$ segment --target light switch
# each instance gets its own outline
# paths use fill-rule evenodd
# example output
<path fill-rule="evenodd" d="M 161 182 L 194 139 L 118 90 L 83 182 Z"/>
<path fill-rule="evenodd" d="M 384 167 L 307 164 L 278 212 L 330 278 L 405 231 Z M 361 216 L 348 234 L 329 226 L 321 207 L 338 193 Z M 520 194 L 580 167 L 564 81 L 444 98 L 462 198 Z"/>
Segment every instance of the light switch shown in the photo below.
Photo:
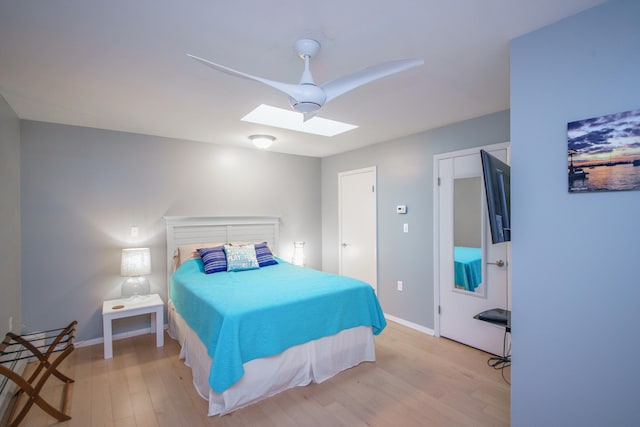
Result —
<path fill-rule="evenodd" d="M 403 229 L 404 233 L 408 233 L 409 229 L 408 223 L 404 223 L 403 225 Z"/>

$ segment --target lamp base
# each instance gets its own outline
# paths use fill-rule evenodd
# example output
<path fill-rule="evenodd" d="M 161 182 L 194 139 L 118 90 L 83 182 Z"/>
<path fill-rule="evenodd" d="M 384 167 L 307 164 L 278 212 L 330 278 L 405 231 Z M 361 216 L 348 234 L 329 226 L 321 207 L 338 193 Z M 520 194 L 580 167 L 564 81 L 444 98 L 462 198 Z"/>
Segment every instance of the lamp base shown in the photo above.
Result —
<path fill-rule="evenodd" d="M 140 298 L 145 296 L 149 294 L 150 288 L 150 284 L 148 279 L 144 277 L 130 277 L 123 282 L 121 289 L 121 296 L 124 298 Z"/>

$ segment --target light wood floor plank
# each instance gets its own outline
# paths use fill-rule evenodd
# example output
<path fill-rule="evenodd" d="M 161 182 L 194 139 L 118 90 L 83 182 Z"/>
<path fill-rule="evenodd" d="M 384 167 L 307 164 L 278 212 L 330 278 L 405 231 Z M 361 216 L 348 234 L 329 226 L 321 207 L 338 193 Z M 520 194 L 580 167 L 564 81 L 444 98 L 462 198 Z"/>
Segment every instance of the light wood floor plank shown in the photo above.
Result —
<path fill-rule="evenodd" d="M 60 423 L 38 408 L 33 408 L 24 420 L 23 426 L 189 426 L 250 427 L 345 426 L 508 426 L 510 417 L 510 387 L 503 379 L 500 372 L 487 365 L 488 354 L 446 339 L 431 337 L 390 321 L 387 328 L 376 340 L 376 363 L 364 363 L 322 383 L 296 388 L 224 416 L 207 417 L 207 402 L 198 395 L 192 383 L 191 371 L 178 357 L 180 349 L 176 342 L 166 336 L 164 348 L 155 348 L 155 335 L 142 335 L 114 342 L 114 358 L 104 361 L 102 345 L 80 348 L 73 352 L 61 365 L 61 371 L 75 379 L 71 407 L 72 420 Z M 58 403 L 62 388 L 53 378 L 42 393 L 49 401 Z M 507 367 L 504 374 L 508 380 L 511 372 Z"/>

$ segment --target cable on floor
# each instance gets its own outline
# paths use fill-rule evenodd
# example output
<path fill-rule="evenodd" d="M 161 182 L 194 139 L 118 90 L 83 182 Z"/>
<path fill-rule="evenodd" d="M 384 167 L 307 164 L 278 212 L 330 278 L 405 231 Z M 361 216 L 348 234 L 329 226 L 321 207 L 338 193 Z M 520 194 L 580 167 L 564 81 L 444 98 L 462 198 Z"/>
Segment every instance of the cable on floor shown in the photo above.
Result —
<path fill-rule="evenodd" d="M 506 383 L 510 385 L 510 381 L 506 379 L 504 369 L 511 366 L 511 356 L 510 352 L 511 348 L 510 343 L 507 349 L 507 331 L 505 330 L 503 341 L 503 356 L 499 356 L 490 357 L 487 362 L 489 366 L 497 370 L 501 370 L 501 374 L 503 379 Z"/>

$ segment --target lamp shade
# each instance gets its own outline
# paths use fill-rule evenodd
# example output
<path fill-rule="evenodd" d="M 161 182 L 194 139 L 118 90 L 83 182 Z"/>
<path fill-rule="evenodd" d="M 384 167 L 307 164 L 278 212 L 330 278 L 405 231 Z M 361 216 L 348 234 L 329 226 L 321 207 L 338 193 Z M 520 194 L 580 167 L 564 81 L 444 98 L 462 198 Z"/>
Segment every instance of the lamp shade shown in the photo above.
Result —
<path fill-rule="evenodd" d="M 127 277 L 136 277 L 144 275 L 148 275 L 151 273 L 150 256 L 150 248 L 130 248 L 122 250 L 121 265 L 121 270 L 120 275 Z"/>
<path fill-rule="evenodd" d="M 294 246 L 294 249 L 292 259 L 292 264 L 299 266 L 304 266 L 305 261 L 304 258 L 304 248 L 305 242 L 303 241 L 295 241 L 297 242 L 293 242 Z"/>

